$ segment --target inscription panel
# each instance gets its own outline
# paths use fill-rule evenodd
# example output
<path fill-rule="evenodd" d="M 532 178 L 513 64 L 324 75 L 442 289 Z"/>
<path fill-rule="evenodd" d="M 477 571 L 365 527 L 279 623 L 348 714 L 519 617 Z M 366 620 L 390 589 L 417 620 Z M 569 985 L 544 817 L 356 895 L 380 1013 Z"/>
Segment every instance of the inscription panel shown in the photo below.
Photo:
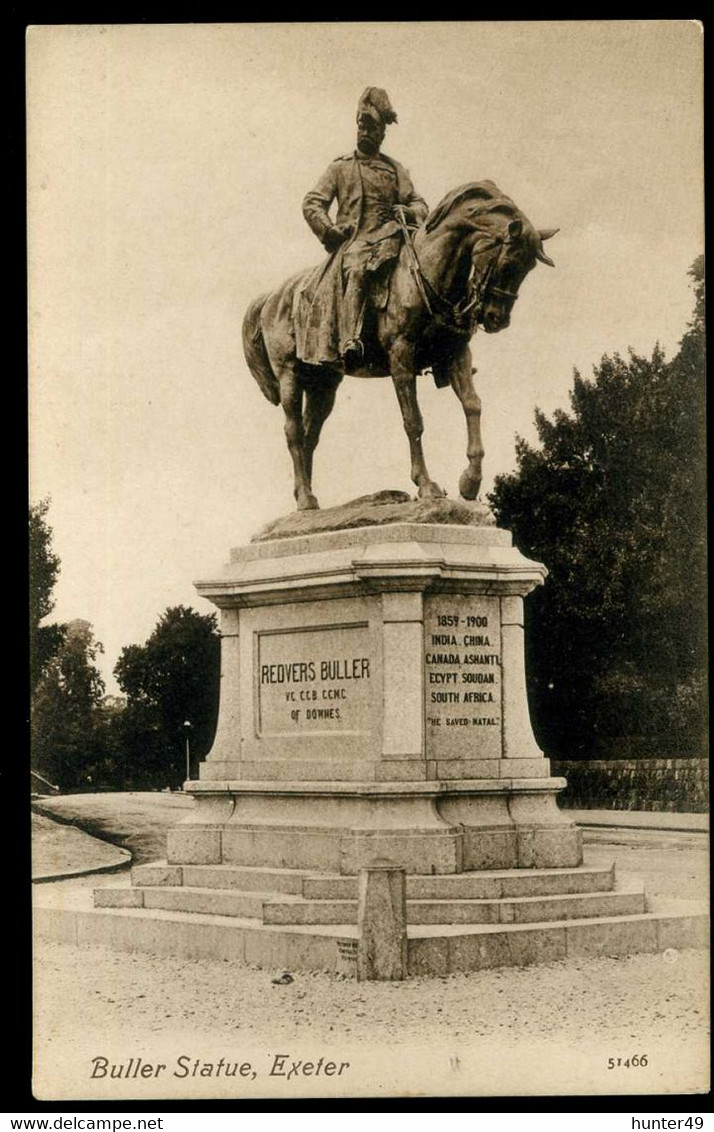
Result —
<path fill-rule="evenodd" d="M 441 760 L 463 759 L 477 761 L 502 757 L 502 701 L 500 608 L 498 597 L 455 595 L 435 595 L 426 599 L 424 613 L 425 711 L 427 758 Z"/>
<path fill-rule="evenodd" d="M 256 731 L 257 737 L 318 734 L 360 735 L 369 732 L 374 671 L 368 627 L 366 622 L 295 629 L 264 631 L 255 634 Z"/>

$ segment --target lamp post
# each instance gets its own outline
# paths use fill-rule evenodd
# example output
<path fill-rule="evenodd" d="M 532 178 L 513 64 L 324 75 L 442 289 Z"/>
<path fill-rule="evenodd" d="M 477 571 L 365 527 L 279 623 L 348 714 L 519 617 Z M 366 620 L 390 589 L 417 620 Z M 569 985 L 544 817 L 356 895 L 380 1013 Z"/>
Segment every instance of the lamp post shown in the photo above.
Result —
<path fill-rule="evenodd" d="M 190 780 L 190 732 L 192 725 L 190 721 L 185 720 L 183 724 L 185 739 L 186 761 L 186 781 Z"/>

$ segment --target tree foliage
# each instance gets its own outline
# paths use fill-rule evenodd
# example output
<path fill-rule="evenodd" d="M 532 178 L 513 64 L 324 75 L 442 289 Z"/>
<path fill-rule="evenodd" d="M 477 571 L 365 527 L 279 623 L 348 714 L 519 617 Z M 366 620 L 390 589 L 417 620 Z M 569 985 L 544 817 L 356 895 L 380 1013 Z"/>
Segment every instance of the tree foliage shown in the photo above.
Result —
<path fill-rule="evenodd" d="M 145 645 L 129 645 L 123 649 L 113 672 L 128 701 L 122 717 L 125 769 L 128 781 L 143 786 L 178 786 L 185 778 L 185 721 L 189 721 L 192 773 L 196 773 L 197 764 L 209 751 L 216 728 L 220 671 L 220 642 L 214 614 L 200 615 L 191 608 L 178 606 L 166 609 Z"/>
<path fill-rule="evenodd" d="M 53 591 L 60 569 L 60 561 L 52 546 L 52 531 L 47 521 L 50 502 L 48 498 L 30 507 L 31 735 L 33 768 L 63 789 L 157 787 L 179 786 L 185 777 L 185 723 L 188 719 L 193 773 L 210 748 L 217 722 L 220 651 L 215 615 L 202 616 L 183 605 L 166 610 L 146 644 L 124 647 L 114 671 L 127 701 L 104 696 L 105 686 L 96 662 L 103 649 L 86 621 L 76 620 L 66 625 L 40 624 L 54 609 Z"/>
<path fill-rule="evenodd" d="M 668 364 L 658 346 L 649 357 L 604 356 L 589 382 L 575 372 L 569 413 L 558 409 L 551 420 L 536 409 L 537 447 L 517 438 L 517 472 L 499 477 L 490 498 L 500 524 L 512 530 L 519 549 L 548 565 L 549 580 L 527 603 L 527 656 L 535 730 L 549 753 L 561 757 L 624 753 L 700 754 L 704 727 L 705 609 L 704 293 L 703 261 L 697 260 L 691 270 L 695 291 L 695 312 L 676 357 Z"/>
<path fill-rule="evenodd" d="M 87 785 L 91 766 L 101 760 L 104 744 L 98 711 L 104 694 L 104 682 L 96 666 L 96 661 L 103 648 L 95 639 L 90 623 L 76 619 L 66 625 L 64 637 L 56 654 L 51 658 L 37 684 L 33 698 L 31 715 L 33 764 L 40 773 L 64 789 L 76 789 Z"/>
<path fill-rule="evenodd" d="M 47 521 L 50 499 L 46 498 L 35 504 L 31 504 L 29 513 L 30 670 L 31 692 L 35 689 L 50 660 L 57 652 L 62 642 L 64 630 L 62 626 L 57 624 L 44 625 L 40 624 L 54 609 L 55 603 L 53 592 L 60 570 L 60 560 L 52 546 L 52 530 Z"/>

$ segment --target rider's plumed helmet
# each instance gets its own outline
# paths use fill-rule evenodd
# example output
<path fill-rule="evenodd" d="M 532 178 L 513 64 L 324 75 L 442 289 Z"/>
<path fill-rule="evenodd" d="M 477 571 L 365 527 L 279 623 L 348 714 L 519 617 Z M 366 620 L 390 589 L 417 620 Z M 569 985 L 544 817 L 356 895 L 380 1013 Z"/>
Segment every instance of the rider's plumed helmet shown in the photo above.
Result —
<path fill-rule="evenodd" d="M 367 87 L 360 98 L 357 109 L 357 120 L 363 112 L 368 114 L 383 127 L 389 124 L 397 122 L 397 115 L 391 105 L 387 92 L 383 88 Z"/>

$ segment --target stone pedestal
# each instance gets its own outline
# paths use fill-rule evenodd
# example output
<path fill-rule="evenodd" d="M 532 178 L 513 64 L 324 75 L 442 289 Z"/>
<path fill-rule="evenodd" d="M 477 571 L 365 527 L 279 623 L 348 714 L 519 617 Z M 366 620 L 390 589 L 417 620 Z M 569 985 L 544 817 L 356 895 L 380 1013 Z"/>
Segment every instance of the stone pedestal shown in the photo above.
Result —
<path fill-rule="evenodd" d="M 484 508 L 443 500 L 419 503 L 383 497 L 281 520 L 252 545 L 235 550 L 223 574 L 198 586 L 222 611 L 223 654 L 220 719 L 214 745 L 189 789 L 195 799 L 188 819 L 168 834 L 168 860 L 134 867 L 130 886 L 104 887 L 71 898 L 48 885 L 35 915 L 38 930 L 58 938 L 171 955 L 261 964 L 275 970 L 325 970 L 365 979 L 390 979 L 524 965 L 569 957 L 614 955 L 707 945 L 707 915 L 702 905 L 649 906 L 641 882 L 615 876 L 614 867 L 582 865 L 580 834 L 555 803 L 565 779 L 553 778 L 530 730 L 523 665 L 523 597 L 542 581 L 546 570 L 518 553 Z"/>
<path fill-rule="evenodd" d="M 344 530 L 342 518 L 330 527 L 330 511 L 290 518 L 287 529 L 233 551 L 224 572 L 196 587 L 221 609 L 222 661 L 220 716 L 214 746 L 201 767 L 199 780 L 186 784 L 196 801 L 192 816 L 169 834 L 168 859 L 171 864 L 218 864 L 306 869 L 352 875 L 385 857 L 414 874 L 441 874 L 490 869 L 572 867 L 582 863 L 580 834 L 555 803 L 566 780 L 553 778 L 532 734 L 526 699 L 523 640 L 523 597 L 544 580 L 545 567 L 524 558 L 480 506 L 445 502 L 367 507 L 367 525 Z"/>

